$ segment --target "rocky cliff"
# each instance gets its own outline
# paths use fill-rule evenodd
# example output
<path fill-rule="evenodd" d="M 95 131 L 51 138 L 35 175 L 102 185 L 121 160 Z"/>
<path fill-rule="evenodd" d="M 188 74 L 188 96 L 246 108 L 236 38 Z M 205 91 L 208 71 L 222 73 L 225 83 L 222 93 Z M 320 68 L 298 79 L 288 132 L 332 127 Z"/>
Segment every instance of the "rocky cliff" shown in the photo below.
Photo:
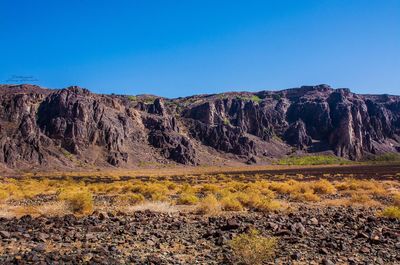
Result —
<path fill-rule="evenodd" d="M 309 86 L 279 91 L 237 92 L 172 99 L 149 96 L 99 95 L 82 88 L 74 87 L 58 90 L 45 89 L 30 85 L 0 85 L 0 163 L 7 168 L 61 168 L 118 166 L 127 168 L 147 164 L 179 163 L 188 165 L 205 164 L 220 164 L 234 162 L 257 163 L 267 163 L 275 158 L 296 153 L 328 152 L 348 159 L 359 160 L 369 155 L 387 152 L 400 152 L 400 97 L 385 95 L 360 95 L 352 93 L 347 89 L 334 89 L 326 85 Z"/>

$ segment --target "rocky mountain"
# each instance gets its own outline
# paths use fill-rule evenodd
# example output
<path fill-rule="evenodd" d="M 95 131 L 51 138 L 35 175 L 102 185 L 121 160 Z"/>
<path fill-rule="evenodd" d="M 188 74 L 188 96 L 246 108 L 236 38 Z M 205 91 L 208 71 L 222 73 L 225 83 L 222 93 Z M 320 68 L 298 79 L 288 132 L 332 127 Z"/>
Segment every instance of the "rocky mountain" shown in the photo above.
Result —
<path fill-rule="evenodd" d="M 389 152 L 400 152 L 400 97 L 387 95 L 358 95 L 347 89 L 334 89 L 326 85 L 308 86 L 280 91 L 238 92 L 170 99 L 147 95 L 134 96 L 93 94 L 88 90 L 74 86 L 59 90 L 46 89 L 31 85 L 0 85 L 0 163 L 3 168 L 25 169 L 40 168 L 46 169 L 105 167 L 113 166 L 129 168 L 145 165 L 176 163 L 188 165 L 217 165 L 233 163 L 269 163 L 275 159 L 286 155 L 324 152 L 354 160 L 362 159 L 368 155 Z"/>

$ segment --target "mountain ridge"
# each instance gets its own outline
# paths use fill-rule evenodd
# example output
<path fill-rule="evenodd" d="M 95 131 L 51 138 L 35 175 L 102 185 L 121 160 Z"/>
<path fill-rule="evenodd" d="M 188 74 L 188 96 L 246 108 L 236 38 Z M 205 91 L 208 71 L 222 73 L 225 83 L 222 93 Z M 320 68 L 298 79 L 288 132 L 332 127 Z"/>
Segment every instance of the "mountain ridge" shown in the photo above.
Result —
<path fill-rule="evenodd" d="M 388 95 L 365 95 L 352 93 L 348 88 L 334 89 L 327 85 L 305 86 L 277 91 L 239 92 L 229 92 L 218 94 L 196 95 L 171 99 L 150 95 L 115 95 L 95 94 L 86 89 L 74 86 L 63 89 L 48 89 L 33 85 L 0 85 L 1 104 L 0 117 L 0 164 L 6 168 L 55 168 L 119 167 L 130 168 L 145 163 L 199 165 L 222 165 L 232 163 L 270 163 L 281 157 L 294 154 L 327 153 L 354 160 L 360 160 L 369 155 L 390 152 L 400 152 L 400 96 Z"/>

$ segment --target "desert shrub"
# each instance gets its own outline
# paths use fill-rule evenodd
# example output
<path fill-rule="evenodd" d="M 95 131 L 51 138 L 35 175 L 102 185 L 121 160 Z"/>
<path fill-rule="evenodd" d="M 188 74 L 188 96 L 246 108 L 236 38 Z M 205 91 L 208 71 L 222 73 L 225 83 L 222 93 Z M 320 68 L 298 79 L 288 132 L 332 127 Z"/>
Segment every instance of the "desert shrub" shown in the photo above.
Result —
<path fill-rule="evenodd" d="M 333 194 L 337 191 L 336 190 L 333 184 L 328 181 L 328 180 L 327 180 L 324 179 L 313 182 L 311 185 L 311 187 L 314 191 L 314 193 L 319 194 Z"/>
<path fill-rule="evenodd" d="M 220 187 L 214 184 L 205 184 L 201 186 L 200 192 L 201 192 L 205 194 L 209 194 L 210 193 L 214 194 L 217 193 L 220 188 L 218 188 Z"/>
<path fill-rule="evenodd" d="M 301 182 L 294 180 L 287 180 L 289 181 L 281 182 L 273 182 L 271 183 L 269 188 L 274 191 L 280 194 L 284 194 L 301 193 L 311 192 L 314 193 L 313 188 L 314 183 L 312 182 Z"/>
<path fill-rule="evenodd" d="M 254 265 L 260 265 L 268 261 L 274 257 L 277 243 L 277 240 L 274 238 L 270 238 L 261 236 L 258 231 L 253 229 L 248 233 L 239 235 L 233 238 L 229 243 L 234 255 L 235 259 L 239 264 Z"/>
<path fill-rule="evenodd" d="M 320 197 L 316 194 L 310 191 L 307 191 L 303 193 L 298 192 L 291 194 L 291 198 L 296 201 L 300 201 L 315 202 L 320 201 Z"/>
<path fill-rule="evenodd" d="M 221 209 L 220 207 L 220 203 L 218 201 L 215 196 L 210 194 L 203 199 L 201 200 L 196 209 L 196 212 L 199 214 L 209 214 L 211 215 L 219 213 Z"/>
<path fill-rule="evenodd" d="M 117 201 L 122 204 L 126 204 L 135 205 L 141 203 L 145 200 L 144 196 L 142 194 L 132 193 L 127 193 L 129 194 L 125 194 L 118 196 Z"/>
<path fill-rule="evenodd" d="M 250 100 L 256 103 L 260 103 L 262 100 L 261 98 L 256 95 L 253 95 Z"/>
<path fill-rule="evenodd" d="M 295 156 L 284 158 L 278 161 L 278 164 L 283 165 L 320 165 L 339 164 L 344 164 L 349 163 L 349 161 L 342 158 L 336 156 L 324 155 L 314 155 L 310 156 Z"/>
<path fill-rule="evenodd" d="M 355 204 L 366 204 L 371 202 L 371 197 L 365 194 L 354 193 L 351 195 L 350 202 L 350 203 Z"/>
<path fill-rule="evenodd" d="M 3 202 L 7 200 L 9 196 L 9 193 L 8 192 L 4 190 L 0 190 L 0 202 Z"/>
<path fill-rule="evenodd" d="M 280 194 L 288 194 L 294 191 L 293 183 L 296 181 L 287 181 L 285 182 L 273 182 L 271 183 L 269 188 L 273 191 L 274 191 Z"/>
<path fill-rule="evenodd" d="M 260 192 L 248 193 L 247 193 L 242 192 L 235 195 L 237 199 L 242 205 L 251 210 L 262 212 L 266 212 L 278 210 L 283 206 L 278 201 L 274 200 L 270 197 L 268 197 L 262 196 Z"/>
<path fill-rule="evenodd" d="M 218 200 L 220 200 L 225 197 L 232 196 L 233 193 L 236 193 L 229 187 L 225 187 L 220 189 L 214 194 Z"/>
<path fill-rule="evenodd" d="M 255 205 L 254 210 L 261 212 L 265 212 L 276 211 L 282 209 L 282 204 L 278 201 L 276 200 L 262 199 Z"/>
<path fill-rule="evenodd" d="M 147 199 L 155 201 L 163 201 L 167 199 L 168 191 L 169 193 L 168 187 L 159 183 L 141 183 L 133 185 L 133 186 L 131 190 L 133 193 L 139 193 L 141 194 Z"/>
<path fill-rule="evenodd" d="M 195 194 L 189 192 L 185 192 L 180 194 L 178 199 L 177 200 L 177 204 L 180 205 L 193 205 L 197 203 L 198 203 L 199 199 L 198 198 Z"/>
<path fill-rule="evenodd" d="M 224 118 L 223 123 L 223 124 L 227 126 L 230 125 L 230 122 L 228 118 Z"/>
<path fill-rule="evenodd" d="M 395 206 L 391 206 L 386 208 L 385 208 L 382 213 L 382 216 L 390 218 L 393 218 L 400 219 L 400 207 Z"/>
<path fill-rule="evenodd" d="M 177 189 L 178 185 L 175 183 L 171 181 L 163 181 L 162 184 L 166 186 L 168 190 L 172 191 L 176 189 Z"/>
<path fill-rule="evenodd" d="M 386 193 L 386 191 L 382 184 L 377 181 L 373 180 L 362 180 L 350 179 L 346 179 L 346 180 L 335 185 L 338 190 L 345 191 L 357 191 L 361 193 L 370 193 L 376 195 L 382 194 Z"/>
<path fill-rule="evenodd" d="M 393 194 L 393 198 L 394 204 L 395 206 L 400 207 L 400 192 L 396 192 L 398 193 Z"/>
<path fill-rule="evenodd" d="M 92 212 L 93 208 L 93 197 L 91 193 L 87 190 L 81 190 L 73 189 L 71 190 L 62 190 L 58 197 L 60 201 L 61 200 L 62 200 L 66 202 L 68 208 L 73 212 L 79 214 L 83 214 Z"/>
<path fill-rule="evenodd" d="M 126 97 L 130 100 L 130 101 L 135 102 L 137 101 L 137 97 L 132 95 Z"/>
<path fill-rule="evenodd" d="M 242 191 L 248 187 L 249 185 L 247 183 L 236 181 L 231 181 L 225 184 L 226 188 L 229 188 L 231 191 L 232 192 Z"/>
<path fill-rule="evenodd" d="M 253 209 L 257 207 L 256 206 L 261 200 L 261 198 L 260 193 L 255 192 L 253 193 L 249 193 L 239 192 L 234 195 L 236 195 L 236 199 L 244 206 L 249 209 Z"/>
<path fill-rule="evenodd" d="M 221 201 L 220 200 L 222 210 L 227 211 L 242 211 L 243 209 L 243 207 L 241 203 L 233 196 L 229 196 L 222 198 Z"/>
<path fill-rule="evenodd" d="M 133 187 L 133 183 L 131 183 L 127 182 L 129 183 L 124 183 L 121 188 L 120 190 L 122 194 L 123 193 L 124 194 L 130 191 Z"/>

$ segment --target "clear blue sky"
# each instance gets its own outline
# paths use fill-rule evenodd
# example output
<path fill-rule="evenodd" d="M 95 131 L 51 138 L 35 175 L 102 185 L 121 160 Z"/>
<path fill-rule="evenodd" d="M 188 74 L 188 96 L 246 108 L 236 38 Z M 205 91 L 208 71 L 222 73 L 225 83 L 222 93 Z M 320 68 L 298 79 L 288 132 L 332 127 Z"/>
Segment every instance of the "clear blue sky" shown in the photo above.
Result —
<path fill-rule="evenodd" d="M 5 83 L 12 75 L 31 76 L 38 80 L 30 82 L 46 87 L 60 88 L 72 85 L 79 85 L 99 93 L 115 93 L 130 94 L 149 93 L 172 97 L 237 90 L 257 91 L 267 89 L 273 90 L 312 84 L 326 83 L 336 87 L 350 87 L 354 92 L 400 94 L 400 0 L 291 0 L 262 1 L 204 0 L 154 0 L 108 1 L 94 0 L 64 1 L 0 0 L 0 83 Z"/>

